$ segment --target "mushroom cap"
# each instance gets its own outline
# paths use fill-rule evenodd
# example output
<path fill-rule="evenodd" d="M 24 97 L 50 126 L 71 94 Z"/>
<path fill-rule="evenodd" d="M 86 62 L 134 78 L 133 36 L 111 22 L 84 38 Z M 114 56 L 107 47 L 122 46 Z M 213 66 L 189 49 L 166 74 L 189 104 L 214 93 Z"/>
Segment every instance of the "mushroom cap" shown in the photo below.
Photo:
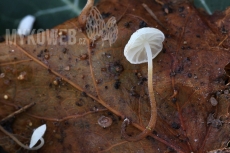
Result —
<path fill-rule="evenodd" d="M 126 45 L 124 50 L 124 54 L 126 58 L 130 63 L 134 64 L 138 64 L 148 62 L 148 59 L 147 54 L 145 50 L 145 43 L 148 43 L 150 46 L 152 53 L 152 59 L 156 57 L 162 49 L 163 46 L 162 43 L 164 41 L 165 37 L 163 33 L 159 30 L 155 28 L 146 27 L 138 30 L 134 33 L 132 34 L 130 39 Z"/>
<path fill-rule="evenodd" d="M 46 130 L 46 124 L 43 125 L 34 130 L 33 134 L 32 135 L 30 143 L 29 148 L 31 148 L 37 143 L 39 139 L 41 139 L 44 134 Z"/>

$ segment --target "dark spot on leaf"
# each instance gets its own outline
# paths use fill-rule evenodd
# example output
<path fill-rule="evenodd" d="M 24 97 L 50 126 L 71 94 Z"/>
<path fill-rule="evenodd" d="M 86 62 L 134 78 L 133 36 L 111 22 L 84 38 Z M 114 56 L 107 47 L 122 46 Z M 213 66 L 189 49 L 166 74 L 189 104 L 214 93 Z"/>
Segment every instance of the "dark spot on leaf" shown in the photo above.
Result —
<path fill-rule="evenodd" d="M 64 123 L 66 126 L 70 124 L 68 123 L 70 122 L 66 121 Z"/>
<path fill-rule="evenodd" d="M 184 11 L 184 7 L 182 6 L 181 8 L 180 6 L 178 10 L 180 13 Z"/>
<path fill-rule="evenodd" d="M 90 45 L 90 49 L 92 49 L 96 48 L 96 43 L 91 42 Z"/>
<path fill-rule="evenodd" d="M 8 120 L 2 124 L 2 127 L 7 131 L 11 133 L 13 133 L 12 125 L 14 121 L 14 118 L 12 118 Z"/>
<path fill-rule="evenodd" d="M 200 82 L 200 85 L 203 86 L 206 84 L 204 82 Z"/>
<path fill-rule="evenodd" d="M 172 100 L 173 103 L 176 103 L 177 99 L 178 98 L 173 97 Z"/>
<path fill-rule="evenodd" d="M 123 65 L 122 66 L 118 60 L 117 62 L 111 63 L 110 64 L 108 68 L 109 72 L 115 75 L 120 75 L 123 70 L 124 70 Z"/>
<path fill-rule="evenodd" d="M 58 127 L 60 124 L 59 122 L 54 122 L 54 124 L 53 122 L 54 126 Z"/>
<path fill-rule="evenodd" d="M 192 73 L 188 73 L 187 75 L 190 79 L 192 77 Z"/>
<path fill-rule="evenodd" d="M 153 132 L 152 133 L 156 135 L 157 135 L 157 131 L 153 130 Z"/>
<path fill-rule="evenodd" d="M 0 146 L 0 153 L 7 153 L 4 149 Z"/>
<path fill-rule="evenodd" d="M 48 68 L 48 72 L 51 73 L 51 70 L 49 69 Z"/>
<path fill-rule="evenodd" d="M 68 50 L 67 48 L 63 48 L 62 51 L 65 55 L 66 54 Z"/>
<path fill-rule="evenodd" d="M 59 95 L 57 95 L 56 97 L 57 99 L 61 99 L 63 98 Z"/>
<path fill-rule="evenodd" d="M 113 122 L 117 122 L 118 121 L 118 117 L 112 113 L 110 112 L 108 112 L 107 115 L 111 118 Z"/>
<path fill-rule="evenodd" d="M 139 83 L 138 81 L 138 85 L 143 85 L 144 82 L 148 80 L 147 79 L 146 77 L 142 77 L 140 81 Z"/>
<path fill-rule="evenodd" d="M 123 119 L 119 116 L 118 119 L 120 121 Z"/>
<path fill-rule="evenodd" d="M 141 21 L 139 25 L 139 28 L 147 27 L 147 23 L 143 21 Z"/>
<path fill-rule="evenodd" d="M 174 72 L 170 72 L 170 77 L 175 77 L 176 75 L 177 74 L 173 71 Z"/>
<path fill-rule="evenodd" d="M 106 13 L 102 12 L 101 14 L 103 19 L 104 19 L 110 16 L 112 14 L 108 12 L 109 13 Z"/>
<path fill-rule="evenodd" d="M 221 29 L 222 34 L 227 34 L 228 33 L 228 29 L 227 31 L 224 25 L 223 25 Z"/>
<path fill-rule="evenodd" d="M 75 104 L 80 107 L 83 106 L 84 101 L 81 99 L 79 99 Z"/>
<path fill-rule="evenodd" d="M 87 97 L 87 94 L 84 92 L 82 92 L 81 95 L 83 97 Z"/>
<path fill-rule="evenodd" d="M 108 89 L 108 86 L 105 86 L 105 89 Z"/>
<path fill-rule="evenodd" d="M 63 42 L 67 42 L 68 40 L 68 36 L 66 35 L 62 35 L 61 37 Z"/>
<path fill-rule="evenodd" d="M 198 34 L 195 36 L 198 38 L 200 38 L 200 35 Z"/>
<path fill-rule="evenodd" d="M 228 141 L 227 144 L 227 148 L 230 148 L 230 141 Z"/>
<path fill-rule="evenodd" d="M 129 28 L 130 27 L 132 22 L 130 20 L 129 22 L 127 22 L 123 25 L 127 28 Z"/>
<path fill-rule="evenodd" d="M 171 127 L 175 129 L 179 129 L 180 128 L 180 124 L 179 124 L 175 122 L 174 121 L 171 125 Z"/>
<path fill-rule="evenodd" d="M 155 142 L 155 139 L 150 136 L 147 136 L 146 139 L 152 142 Z"/>
<path fill-rule="evenodd" d="M 169 153 L 176 153 L 176 152 L 173 148 L 169 147 L 168 146 L 166 152 Z"/>
<path fill-rule="evenodd" d="M 42 49 L 39 54 L 38 53 L 37 57 L 42 57 L 43 51 Z"/>
<path fill-rule="evenodd" d="M 118 80 L 116 80 L 115 84 L 114 82 L 114 87 L 115 89 L 119 89 L 121 82 Z"/>
<path fill-rule="evenodd" d="M 192 60 L 188 57 L 186 57 L 186 61 L 190 61 Z"/>
<path fill-rule="evenodd" d="M 175 72 L 177 73 L 181 73 L 184 69 L 184 67 L 182 65 L 177 67 Z"/>
<path fill-rule="evenodd" d="M 46 122 L 47 121 L 42 119 L 41 122 L 41 124 L 45 124 Z"/>

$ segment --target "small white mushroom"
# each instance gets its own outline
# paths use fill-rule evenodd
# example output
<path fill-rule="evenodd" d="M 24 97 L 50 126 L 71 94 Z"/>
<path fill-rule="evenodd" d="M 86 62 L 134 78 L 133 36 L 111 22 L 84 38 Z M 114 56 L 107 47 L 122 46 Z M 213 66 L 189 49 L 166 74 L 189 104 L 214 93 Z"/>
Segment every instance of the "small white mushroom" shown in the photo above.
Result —
<path fill-rule="evenodd" d="M 44 141 L 43 136 L 46 130 L 46 124 L 45 124 L 41 126 L 34 130 L 34 131 L 32 135 L 30 143 L 29 148 L 33 148 L 31 149 L 36 150 L 40 148 L 44 145 Z M 38 146 L 34 147 L 35 145 L 40 139 L 41 142 Z"/>
<path fill-rule="evenodd" d="M 7 135 L 12 139 L 20 146 L 25 149 L 30 150 L 37 150 L 41 148 L 44 144 L 44 139 L 42 137 L 44 134 L 46 130 L 46 124 L 43 125 L 39 127 L 33 132 L 30 143 L 29 147 L 26 145 L 25 145 L 21 142 L 12 134 L 7 131 L 0 125 L 0 131 L 1 131 Z M 39 139 L 41 142 L 38 146 L 34 147 L 34 146 L 38 141 Z"/>
<path fill-rule="evenodd" d="M 19 36 L 20 35 L 29 35 L 32 29 L 33 25 L 35 21 L 35 17 L 31 15 L 28 15 L 26 16 L 20 21 L 17 32 Z"/>
<path fill-rule="evenodd" d="M 144 131 L 136 137 L 138 139 L 126 139 L 132 141 L 137 141 L 143 138 L 149 134 L 154 128 L 155 127 L 157 114 L 156 103 L 154 94 L 153 90 L 152 77 L 152 67 L 153 69 L 152 59 L 156 57 L 159 54 L 163 47 L 162 42 L 164 41 L 165 37 L 163 33 L 159 30 L 155 28 L 146 27 L 138 30 L 134 33 L 132 35 L 130 39 L 126 45 L 124 50 L 124 54 L 126 58 L 130 63 L 135 64 L 148 63 L 148 88 L 150 100 L 151 110 L 151 117 L 148 125 Z"/>

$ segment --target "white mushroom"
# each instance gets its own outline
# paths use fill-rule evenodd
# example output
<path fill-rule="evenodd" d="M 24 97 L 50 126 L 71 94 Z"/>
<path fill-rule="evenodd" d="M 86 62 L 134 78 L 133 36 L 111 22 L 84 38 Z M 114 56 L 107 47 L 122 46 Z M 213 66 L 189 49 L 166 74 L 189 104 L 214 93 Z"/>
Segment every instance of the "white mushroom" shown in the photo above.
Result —
<path fill-rule="evenodd" d="M 18 27 L 17 33 L 20 35 L 29 35 L 32 29 L 33 25 L 35 21 L 35 17 L 31 15 L 28 15 L 24 17 L 20 22 L 20 23 Z"/>
<path fill-rule="evenodd" d="M 25 145 L 21 142 L 12 134 L 7 131 L 0 125 L 0 131 L 1 131 L 7 135 L 12 139 L 20 146 L 25 149 L 30 150 L 37 150 L 41 148 L 44 144 L 44 141 L 43 136 L 46 130 L 46 124 L 43 125 L 39 127 L 33 132 L 30 143 L 29 147 Z M 34 147 L 34 146 L 40 139 L 41 142 L 38 146 Z"/>
<path fill-rule="evenodd" d="M 31 149 L 36 150 L 40 148 L 44 145 L 44 141 L 43 136 L 46 130 L 46 124 L 43 125 L 34 130 L 33 134 L 32 135 L 30 143 L 29 148 L 33 148 Z M 35 147 L 34 146 L 39 140 L 41 141 L 40 145 L 39 145 Z"/>
<path fill-rule="evenodd" d="M 164 41 L 165 37 L 163 33 L 159 30 L 155 28 L 146 27 L 138 30 L 134 33 L 132 35 L 130 39 L 126 45 L 124 50 L 124 54 L 126 58 L 130 63 L 135 64 L 139 64 L 143 63 L 148 62 L 148 88 L 150 100 L 151 110 L 151 117 L 148 125 L 144 131 L 135 138 L 124 136 L 124 132 L 122 132 L 123 136 L 128 140 L 133 141 L 137 141 L 143 138 L 149 134 L 154 129 L 156 122 L 157 113 L 156 104 L 155 98 L 153 90 L 152 77 L 152 67 L 153 69 L 152 59 L 156 57 L 160 52 L 161 51 L 163 46 L 162 43 Z"/>

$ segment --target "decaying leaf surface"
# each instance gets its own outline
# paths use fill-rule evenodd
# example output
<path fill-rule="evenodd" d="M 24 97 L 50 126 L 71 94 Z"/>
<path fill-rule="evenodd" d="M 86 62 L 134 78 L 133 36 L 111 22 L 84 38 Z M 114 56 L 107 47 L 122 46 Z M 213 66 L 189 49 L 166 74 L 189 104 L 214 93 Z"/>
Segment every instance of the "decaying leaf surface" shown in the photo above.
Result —
<path fill-rule="evenodd" d="M 230 62 L 228 31 L 230 15 L 229 10 L 220 15 L 209 17 L 203 15 L 187 2 L 169 3 L 170 11 L 167 15 L 160 4 L 154 1 L 135 1 L 102 0 L 97 6 L 106 22 L 110 16 L 115 16 L 118 22 L 118 38 L 111 48 L 107 41 L 102 48 L 101 39 L 95 40 L 93 48 L 84 31 L 79 30 L 77 19 L 70 20 L 56 27 L 63 37 L 62 41 L 68 41 L 68 34 L 60 29 L 73 29 L 77 31 L 76 39 L 80 41 L 73 45 L 49 45 L 47 41 L 43 44 L 29 44 L 29 37 L 22 38 L 28 44 L 20 44 L 19 37 L 16 45 L 7 45 L 3 41 L 0 45 L 0 70 L 5 76 L 0 79 L 1 88 L 0 93 L 0 116 L 3 118 L 17 109 L 32 102 L 37 103 L 32 108 L 3 125 L 7 129 L 23 142 L 28 145 L 30 136 L 35 128 L 46 122 L 47 130 L 44 136 L 45 144 L 39 151 L 44 152 L 122 152 L 205 152 L 225 148 L 229 140 L 229 120 L 228 105 L 229 93 L 224 93 L 220 90 L 227 90 L 224 67 Z M 123 50 L 132 33 L 144 26 L 157 27 L 165 33 L 166 37 L 163 50 L 154 61 L 154 89 L 156 96 L 158 115 L 156 127 L 152 135 L 138 142 L 128 142 L 121 138 L 120 131 L 122 120 L 127 116 L 134 123 L 127 128 L 128 134 L 135 135 L 146 126 L 150 117 L 150 108 L 147 87 L 147 64 L 133 65 L 128 62 L 123 55 Z M 23 151 L 13 141 L 1 132 L 0 144 L 9 152 Z M 102 116 L 110 117 L 113 121 L 112 125 L 104 129 L 98 125 L 98 119 Z M 147 12 L 142 5 L 143 2 L 154 12 L 159 20 L 164 26 L 159 25 Z M 212 95 L 219 101 L 217 106 L 212 106 L 209 100 Z M 218 126 L 214 126 L 216 120 L 222 123 Z M 19 74 L 24 74 L 23 79 L 18 79 Z M 4 95 L 8 95 L 9 99 L 4 99 Z M 213 118 L 208 117 L 213 113 Z M 166 4 L 166 1 L 161 1 Z"/>

